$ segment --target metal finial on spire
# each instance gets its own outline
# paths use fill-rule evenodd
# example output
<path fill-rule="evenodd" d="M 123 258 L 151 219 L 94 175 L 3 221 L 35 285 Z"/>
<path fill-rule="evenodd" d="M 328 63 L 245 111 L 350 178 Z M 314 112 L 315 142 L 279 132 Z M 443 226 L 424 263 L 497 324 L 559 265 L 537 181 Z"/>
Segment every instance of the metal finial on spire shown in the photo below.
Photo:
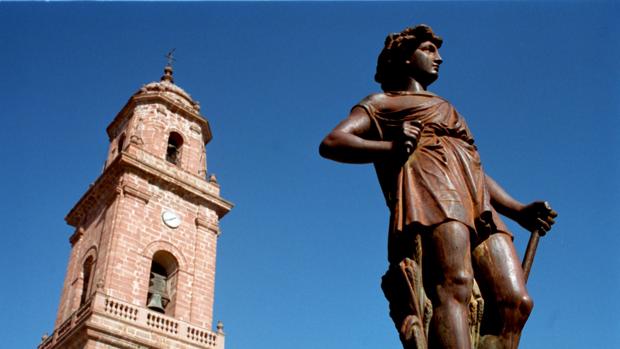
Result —
<path fill-rule="evenodd" d="M 168 66 L 172 66 L 172 63 L 176 61 L 176 60 L 173 55 L 176 48 L 173 48 L 172 50 L 168 52 L 165 56 L 167 59 L 167 64 Z"/>
<path fill-rule="evenodd" d="M 173 72 L 172 65 L 176 60 L 173 55 L 173 54 L 176 49 L 174 47 L 172 50 L 168 52 L 165 56 L 167 60 L 167 63 L 164 69 L 164 74 L 161 78 L 161 81 L 167 81 L 174 84 L 174 80 L 172 76 Z"/>

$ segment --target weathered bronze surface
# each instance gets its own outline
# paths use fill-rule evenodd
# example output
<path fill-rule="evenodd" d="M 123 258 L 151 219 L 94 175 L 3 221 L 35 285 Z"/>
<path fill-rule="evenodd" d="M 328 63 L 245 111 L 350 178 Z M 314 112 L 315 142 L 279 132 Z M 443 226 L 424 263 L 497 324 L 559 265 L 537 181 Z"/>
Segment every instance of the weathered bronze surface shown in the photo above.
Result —
<path fill-rule="evenodd" d="M 147 307 L 153 310 L 161 313 L 165 313 L 165 309 L 170 300 L 167 291 L 167 277 L 163 275 L 157 273 L 151 272 L 151 277 L 149 285 Z"/>
<path fill-rule="evenodd" d="M 500 218 L 501 213 L 535 234 L 525 264 L 529 272 L 538 235 L 549 231 L 557 215 L 546 202 L 538 201 L 525 205 L 514 199 L 490 177 L 484 173 L 474 139 L 463 118 L 447 100 L 427 91 L 427 87 L 437 79 L 442 61 L 439 51 L 443 41 L 427 25 L 419 25 L 388 36 L 379 58 L 375 78 L 384 92 L 370 95 L 354 106 L 349 116 L 338 124 L 321 143 L 320 152 L 323 157 L 344 163 L 373 163 L 391 215 L 388 242 L 389 269 L 382 279 L 382 287 L 390 305 L 390 315 L 394 322 L 404 348 L 517 348 L 522 329 L 534 305 L 525 287 L 526 276 L 517 257 L 511 234 Z"/>

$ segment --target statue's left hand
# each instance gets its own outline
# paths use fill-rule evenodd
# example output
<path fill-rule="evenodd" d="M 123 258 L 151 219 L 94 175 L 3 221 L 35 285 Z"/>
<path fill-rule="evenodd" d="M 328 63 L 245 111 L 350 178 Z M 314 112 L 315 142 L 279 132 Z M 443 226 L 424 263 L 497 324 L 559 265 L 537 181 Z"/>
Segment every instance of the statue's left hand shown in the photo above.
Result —
<path fill-rule="evenodd" d="M 537 201 L 524 206 L 519 212 L 517 222 L 526 229 L 532 232 L 537 230 L 542 237 L 551 229 L 551 227 L 555 222 L 554 218 L 557 217 L 557 213 L 550 206 L 548 202 L 544 201 Z"/>

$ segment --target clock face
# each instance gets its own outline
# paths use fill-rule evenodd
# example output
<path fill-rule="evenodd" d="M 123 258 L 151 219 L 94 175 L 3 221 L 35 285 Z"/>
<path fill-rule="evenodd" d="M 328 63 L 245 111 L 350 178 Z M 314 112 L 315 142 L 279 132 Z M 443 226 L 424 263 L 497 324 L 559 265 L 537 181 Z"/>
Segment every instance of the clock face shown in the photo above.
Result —
<path fill-rule="evenodd" d="M 162 214 L 162 219 L 165 225 L 166 225 L 171 228 L 177 228 L 181 223 L 180 217 L 174 212 L 173 211 L 165 210 Z"/>

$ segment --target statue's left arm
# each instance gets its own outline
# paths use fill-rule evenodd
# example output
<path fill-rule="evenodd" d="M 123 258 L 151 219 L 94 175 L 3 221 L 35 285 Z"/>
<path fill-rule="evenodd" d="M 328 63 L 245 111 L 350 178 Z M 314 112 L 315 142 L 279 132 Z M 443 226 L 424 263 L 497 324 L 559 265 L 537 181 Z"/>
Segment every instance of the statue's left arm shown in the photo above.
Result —
<path fill-rule="evenodd" d="M 491 199 L 491 203 L 497 212 L 515 221 L 527 230 L 531 231 L 538 230 L 542 236 L 550 230 L 552 225 L 555 223 L 554 219 L 558 214 L 544 201 L 536 201 L 526 205 L 521 203 L 509 195 L 497 182 L 486 174 L 486 183 Z"/>

